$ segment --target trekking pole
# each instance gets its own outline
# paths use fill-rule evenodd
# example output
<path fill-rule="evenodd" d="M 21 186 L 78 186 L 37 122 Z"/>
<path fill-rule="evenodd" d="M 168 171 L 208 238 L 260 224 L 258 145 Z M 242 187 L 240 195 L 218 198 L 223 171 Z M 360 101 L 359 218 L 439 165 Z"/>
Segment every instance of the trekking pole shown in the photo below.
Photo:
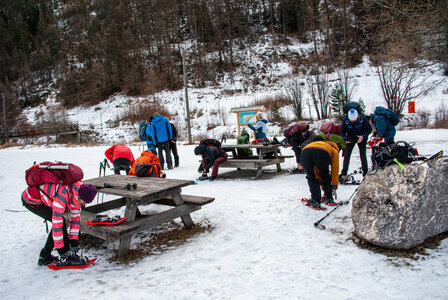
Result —
<path fill-rule="evenodd" d="M 357 187 L 348 200 L 344 202 L 342 202 L 332 210 L 328 213 L 322 218 L 314 223 L 314 227 L 324 230 L 325 228 L 325 226 L 320 224 L 322 221 L 337 209 L 343 205 L 347 205 L 356 193 L 358 189 L 358 187 Z"/>
<path fill-rule="evenodd" d="M 440 151 L 428 158 L 424 160 L 418 165 L 422 165 L 427 162 L 434 159 L 437 159 L 443 156 L 443 150 Z"/>

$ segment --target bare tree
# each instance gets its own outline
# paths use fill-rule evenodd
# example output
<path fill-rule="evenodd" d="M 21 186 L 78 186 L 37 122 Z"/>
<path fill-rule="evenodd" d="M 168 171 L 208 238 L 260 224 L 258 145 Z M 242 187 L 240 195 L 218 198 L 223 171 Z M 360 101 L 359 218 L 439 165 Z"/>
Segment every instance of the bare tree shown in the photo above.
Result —
<path fill-rule="evenodd" d="M 302 83 L 295 77 L 291 75 L 289 78 L 284 81 L 284 94 L 290 102 L 292 106 L 294 114 L 298 120 L 301 120 L 303 116 L 302 114 L 303 100 L 303 90 Z"/>
<path fill-rule="evenodd" d="M 443 82 L 447 78 L 443 78 L 435 82 L 428 83 L 429 75 L 422 75 L 423 71 L 421 67 L 409 67 L 408 65 L 398 64 L 387 64 L 377 68 L 377 72 L 380 81 L 382 93 L 385 101 L 388 108 L 394 110 L 397 114 L 401 114 L 407 102 L 411 100 L 416 100 L 425 96 Z"/>
<path fill-rule="evenodd" d="M 317 75 L 311 75 L 307 76 L 306 80 L 308 88 L 308 91 L 311 97 L 312 103 L 314 107 L 317 114 L 318 119 L 324 119 L 328 117 L 329 107 L 329 85 L 327 71 L 326 67 L 321 67 Z"/>

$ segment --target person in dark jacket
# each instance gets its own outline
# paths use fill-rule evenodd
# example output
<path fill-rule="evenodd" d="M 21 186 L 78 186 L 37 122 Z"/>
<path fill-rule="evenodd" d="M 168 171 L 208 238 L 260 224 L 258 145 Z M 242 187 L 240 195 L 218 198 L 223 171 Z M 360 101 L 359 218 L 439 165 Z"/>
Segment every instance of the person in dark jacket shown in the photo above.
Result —
<path fill-rule="evenodd" d="M 338 178 L 339 168 L 339 152 L 340 148 L 334 142 L 328 141 L 323 141 L 323 137 L 317 136 L 312 139 L 315 140 L 303 148 L 301 161 L 307 173 L 306 177 L 309 187 L 311 193 L 311 197 L 306 205 L 315 210 L 327 210 L 321 207 L 321 199 L 323 203 L 329 206 L 339 205 L 333 201 L 338 197 L 336 192 L 339 182 Z M 324 192 L 324 199 L 321 198 L 321 187 Z"/>
<path fill-rule="evenodd" d="M 376 114 L 374 113 L 370 115 L 370 119 L 369 121 L 371 125 L 373 128 L 373 132 L 372 134 L 378 138 L 383 137 L 387 145 L 392 144 L 394 143 L 394 139 L 396 132 L 395 126 L 392 125 L 390 121 L 386 116 L 380 114 Z"/>
<path fill-rule="evenodd" d="M 285 129 L 283 133 L 287 140 L 285 147 L 291 146 L 295 154 L 297 166 L 292 172 L 295 173 L 304 173 L 306 172 L 303 167 L 301 163 L 301 158 L 302 148 L 311 142 L 315 134 L 314 132 L 309 130 L 309 124 L 303 124 L 297 123 Z"/>
<path fill-rule="evenodd" d="M 131 150 L 128 146 L 122 144 L 118 144 L 111 147 L 105 151 L 105 155 L 108 160 L 113 164 L 114 170 L 114 174 L 120 174 L 120 170 L 123 169 L 127 172 L 125 173 L 128 174 L 132 164 L 135 160 L 133 154 Z"/>
<path fill-rule="evenodd" d="M 213 167 L 211 175 L 210 180 L 214 180 L 218 175 L 219 165 L 227 160 L 228 154 L 214 146 L 203 144 L 201 144 L 194 149 L 194 154 L 202 156 L 202 161 L 198 169 L 198 173 L 202 174 L 200 178 L 202 180 L 208 179 L 208 173 L 210 168 Z"/>
<path fill-rule="evenodd" d="M 179 165 L 179 157 L 177 149 L 177 130 L 174 124 L 172 123 L 170 123 L 172 130 L 172 134 L 173 138 L 171 141 L 170 147 L 174 158 L 174 167 L 178 167 Z"/>
<path fill-rule="evenodd" d="M 341 183 L 347 179 L 347 174 L 349 166 L 351 154 L 353 149 L 355 145 L 358 145 L 360 155 L 363 177 L 368 173 L 368 167 L 366 153 L 366 148 L 368 137 L 372 130 L 372 129 L 368 120 L 365 116 L 354 109 L 350 109 L 347 114 L 343 119 L 341 125 L 341 136 L 344 140 L 346 144 L 343 163 L 343 167 L 341 171 L 340 177 Z"/>
<path fill-rule="evenodd" d="M 257 121 L 255 125 L 253 125 L 249 123 L 247 125 L 250 129 L 254 131 L 255 135 L 255 139 L 260 139 L 267 138 L 266 132 L 267 128 L 267 124 L 268 122 L 267 120 L 263 118 L 263 116 L 261 112 L 259 112 L 256 117 L 257 119 Z"/>
<path fill-rule="evenodd" d="M 173 167 L 171 155 L 170 151 L 171 140 L 173 139 L 172 130 L 171 126 L 167 118 L 162 116 L 158 113 L 155 113 L 152 122 L 150 129 L 150 134 L 154 142 L 157 146 L 157 150 L 160 163 L 162 170 L 164 169 L 165 159 L 163 154 L 163 150 L 165 152 L 166 160 L 167 165 L 168 169 L 172 169 Z"/>

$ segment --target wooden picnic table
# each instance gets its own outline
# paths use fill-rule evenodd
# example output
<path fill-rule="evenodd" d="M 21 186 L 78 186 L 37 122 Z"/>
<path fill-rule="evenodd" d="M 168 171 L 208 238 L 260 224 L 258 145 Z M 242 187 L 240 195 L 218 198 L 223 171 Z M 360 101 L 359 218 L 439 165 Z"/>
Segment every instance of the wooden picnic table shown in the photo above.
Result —
<path fill-rule="evenodd" d="M 86 180 L 83 182 L 97 186 L 99 193 L 115 195 L 122 197 L 119 198 L 83 208 L 81 215 L 81 232 L 109 241 L 120 240 L 118 254 L 119 257 L 129 253 L 132 236 L 137 233 L 160 224 L 180 217 L 185 227 L 189 229 L 194 225 L 190 213 L 194 211 L 199 210 L 201 206 L 212 202 L 215 198 L 186 195 L 181 195 L 181 188 L 195 183 L 194 181 L 186 180 L 146 177 L 139 177 L 123 175 L 110 175 Z M 122 223 L 112 226 L 101 225 L 95 226 L 85 224 L 84 221 L 92 219 L 98 214 L 113 209 L 119 208 L 125 206 L 125 212 L 126 220 Z M 140 205 L 157 204 L 172 206 L 168 209 L 151 215 L 143 215 L 138 208 Z M 136 184 L 135 188 L 132 186 Z"/>
<path fill-rule="evenodd" d="M 261 178 L 263 170 L 263 167 L 276 164 L 277 172 L 281 172 L 281 165 L 285 160 L 285 159 L 293 156 L 284 156 L 280 155 L 278 150 L 281 145 L 280 144 L 268 145 L 263 145 L 241 144 L 233 145 L 227 144 L 221 146 L 224 151 L 228 152 L 232 152 L 232 157 L 226 161 L 220 164 L 220 167 L 228 168 L 247 169 L 257 169 L 256 178 L 257 179 Z M 238 150 L 242 150 L 247 149 L 255 150 L 255 154 L 248 156 L 242 156 L 238 154 Z"/>

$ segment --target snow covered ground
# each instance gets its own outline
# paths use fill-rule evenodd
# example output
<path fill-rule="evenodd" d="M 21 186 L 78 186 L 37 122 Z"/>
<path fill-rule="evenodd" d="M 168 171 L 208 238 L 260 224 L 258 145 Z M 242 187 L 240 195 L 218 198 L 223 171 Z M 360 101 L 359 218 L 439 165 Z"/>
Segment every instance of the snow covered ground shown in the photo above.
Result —
<path fill-rule="evenodd" d="M 98 166 L 108 146 L 82 147 L 44 146 L 27 146 L 1 149 L 0 164 L 4 170 L 0 175 L 0 230 L 1 234 L 0 253 L 0 299 L 223 299 L 448 299 L 448 240 L 444 240 L 437 249 L 428 250 L 429 256 L 423 256 L 416 260 L 389 257 L 359 248 L 350 239 L 354 229 L 350 219 L 351 205 L 340 207 L 323 222 L 327 230 L 314 229 L 313 223 L 327 213 L 310 210 L 300 202 L 300 198 L 309 196 L 305 175 L 291 175 L 284 172 L 274 177 L 257 180 L 250 178 L 219 179 L 213 182 L 204 182 L 184 188 L 183 193 L 216 197 L 214 202 L 191 214 L 196 223 L 211 224 L 213 230 L 196 235 L 184 244 L 128 265 L 107 261 L 115 244 L 109 245 L 109 249 L 89 250 L 85 254 L 99 259 L 92 267 L 84 270 L 68 270 L 54 271 L 37 265 L 38 254 L 46 237 L 45 227 L 41 219 L 21 207 L 20 194 L 25 187 L 24 172 L 34 161 L 57 160 L 73 162 L 83 168 L 86 178 L 98 177 Z M 415 141 L 419 152 L 425 156 L 442 149 L 448 154 L 448 129 L 428 130 L 398 131 L 396 140 Z M 198 162 L 191 145 L 179 145 L 180 167 L 166 172 L 169 178 L 196 179 Z M 341 186 L 338 190 L 339 201 L 348 199 L 354 190 L 355 186 Z M 352 154 L 351 171 L 360 166 L 357 150 Z M 292 158 L 282 165 L 284 169 L 294 167 L 296 161 Z M 141 149 L 136 144 L 131 148 L 137 158 Z M 292 154 L 291 149 L 282 149 L 283 154 Z M 234 171 L 222 168 L 221 173 Z"/>

